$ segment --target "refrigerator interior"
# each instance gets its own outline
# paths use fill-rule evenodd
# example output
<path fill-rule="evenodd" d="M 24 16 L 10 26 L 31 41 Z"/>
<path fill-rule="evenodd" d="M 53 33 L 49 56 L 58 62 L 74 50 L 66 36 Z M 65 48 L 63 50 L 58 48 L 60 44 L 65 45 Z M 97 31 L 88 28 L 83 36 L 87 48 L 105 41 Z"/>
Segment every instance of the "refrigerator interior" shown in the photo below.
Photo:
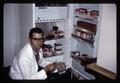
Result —
<path fill-rule="evenodd" d="M 53 62 L 57 61 L 55 62 L 65 62 L 66 61 L 66 57 L 64 56 L 66 56 L 67 48 L 66 38 L 67 34 L 67 27 L 66 23 L 67 25 L 66 21 L 63 22 L 40 22 L 35 24 L 35 26 L 41 28 L 43 31 L 48 33 L 53 30 L 53 26 L 58 26 L 58 31 L 63 31 L 64 33 L 64 38 L 57 39 L 53 39 L 45 41 L 45 42 L 43 43 L 48 45 L 49 44 L 53 46 L 52 50 L 53 49 L 54 51 L 54 45 L 55 43 L 59 43 L 62 44 L 62 48 L 61 46 L 63 53 L 62 55 L 61 55 L 44 58 Z"/>

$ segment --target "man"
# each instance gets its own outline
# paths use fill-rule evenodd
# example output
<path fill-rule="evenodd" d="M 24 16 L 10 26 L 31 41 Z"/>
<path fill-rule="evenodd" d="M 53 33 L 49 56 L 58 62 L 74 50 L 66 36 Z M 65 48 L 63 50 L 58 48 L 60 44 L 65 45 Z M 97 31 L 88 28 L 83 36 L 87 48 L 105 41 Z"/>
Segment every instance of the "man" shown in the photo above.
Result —
<path fill-rule="evenodd" d="M 23 48 L 20 52 L 18 56 L 15 57 L 12 65 L 10 69 L 10 73 L 9 74 L 12 79 L 38 79 L 42 80 L 47 78 L 47 74 L 50 72 L 53 72 L 55 69 L 54 65 L 48 61 L 46 61 L 43 59 L 42 52 L 42 45 L 44 41 L 44 36 L 43 31 L 39 28 L 32 28 L 29 33 L 29 39 L 28 39 L 29 41 Z M 44 68 L 39 71 L 38 70 L 38 69 L 38 65 L 42 66 Z M 39 58 L 36 58 L 37 57 Z"/>

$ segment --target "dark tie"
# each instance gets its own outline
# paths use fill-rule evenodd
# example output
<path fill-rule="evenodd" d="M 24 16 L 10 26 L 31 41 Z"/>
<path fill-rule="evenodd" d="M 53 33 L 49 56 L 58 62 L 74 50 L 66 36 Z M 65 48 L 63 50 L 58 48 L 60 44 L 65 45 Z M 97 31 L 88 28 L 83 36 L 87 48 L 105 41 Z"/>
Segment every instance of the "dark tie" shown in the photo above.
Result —
<path fill-rule="evenodd" d="M 35 59 L 36 57 L 37 64 L 39 60 L 39 52 L 36 52 Z"/>
<path fill-rule="evenodd" d="M 35 56 L 37 63 L 38 64 L 39 60 L 39 52 L 36 52 Z M 42 68 L 42 67 L 38 65 L 38 70 L 39 71 L 44 68 Z"/>

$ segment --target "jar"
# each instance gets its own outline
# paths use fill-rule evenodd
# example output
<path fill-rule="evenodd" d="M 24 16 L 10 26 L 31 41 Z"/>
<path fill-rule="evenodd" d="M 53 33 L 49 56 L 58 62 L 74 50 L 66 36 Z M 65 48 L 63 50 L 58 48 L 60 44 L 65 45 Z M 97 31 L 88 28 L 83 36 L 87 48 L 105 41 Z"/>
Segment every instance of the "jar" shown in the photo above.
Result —
<path fill-rule="evenodd" d="M 59 43 L 54 43 L 54 46 L 61 46 L 63 44 Z"/>
<path fill-rule="evenodd" d="M 64 36 L 64 32 L 63 31 L 59 31 L 58 34 L 59 37 L 63 37 Z"/>
<path fill-rule="evenodd" d="M 75 32 L 75 36 L 76 35 L 80 37 L 81 32 L 76 30 Z"/>
<path fill-rule="evenodd" d="M 82 38 L 86 39 L 86 33 L 83 33 Z"/>
<path fill-rule="evenodd" d="M 83 59 L 84 59 L 89 56 L 86 54 L 81 54 L 80 58 Z"/>
<path fill-rule="evenodd" d="M 55 49 L 55 53 L 58 55 L 63 53 L 62 49 Z"/>
<path fill-rule="evenodd" d="M 85 33 L 81 32 L 80 34 L 80 38 L 81 36 L 83 39 L 83 34 Z"/>
<path fill-rule="evenodd" d="M 57 49 L 62 49 L 62 44 L 60 43 L 54 43 L 54 50 Z"/>
<path fill-rule="evenodd" d="M 75 54 L 76 56 L 80 56 L 80 51 L 76 51 Z"/>
<path fill-rule="evenodd" d="M 86 39 L 90 40 L 88 39 L 90 39 L 90 35 L 88 34 L 86 34 Z"/>
<path fill-rule="evenodd" d="M 71 51 L 71 55 L 80 56 L 80 51 Z"/>

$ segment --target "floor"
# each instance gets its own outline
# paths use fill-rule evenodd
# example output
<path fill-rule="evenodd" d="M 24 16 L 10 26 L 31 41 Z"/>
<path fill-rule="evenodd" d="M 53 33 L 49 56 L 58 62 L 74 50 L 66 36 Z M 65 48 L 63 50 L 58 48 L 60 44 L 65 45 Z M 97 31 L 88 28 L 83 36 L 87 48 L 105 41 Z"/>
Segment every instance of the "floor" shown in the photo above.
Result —
<path fill-rule="evenodd" d="M 9 67 L 5 67 L 3 73 L 4 74 L 3 77 L 4 80 L 11 80 L 11 79 L 8 74 L 9 74 L 10 65 Z"/>
<path fill-rule="evenodd" d="M 45 80 L 77 80 L 73 75 L 71 79 L 71 69 L 69 69 L 71 68 L 67 69 L 65 73 L 61 74 L 57 73 L 53 73 L 49 74 L 48 78 Z M 6 67 L 5 69 L 4 67 L 4 74 L 3 79 L 6 80 L 13 80 L 9 77 L 8 73 L 9 75 L 9 71 L 10 67 Z"/>

